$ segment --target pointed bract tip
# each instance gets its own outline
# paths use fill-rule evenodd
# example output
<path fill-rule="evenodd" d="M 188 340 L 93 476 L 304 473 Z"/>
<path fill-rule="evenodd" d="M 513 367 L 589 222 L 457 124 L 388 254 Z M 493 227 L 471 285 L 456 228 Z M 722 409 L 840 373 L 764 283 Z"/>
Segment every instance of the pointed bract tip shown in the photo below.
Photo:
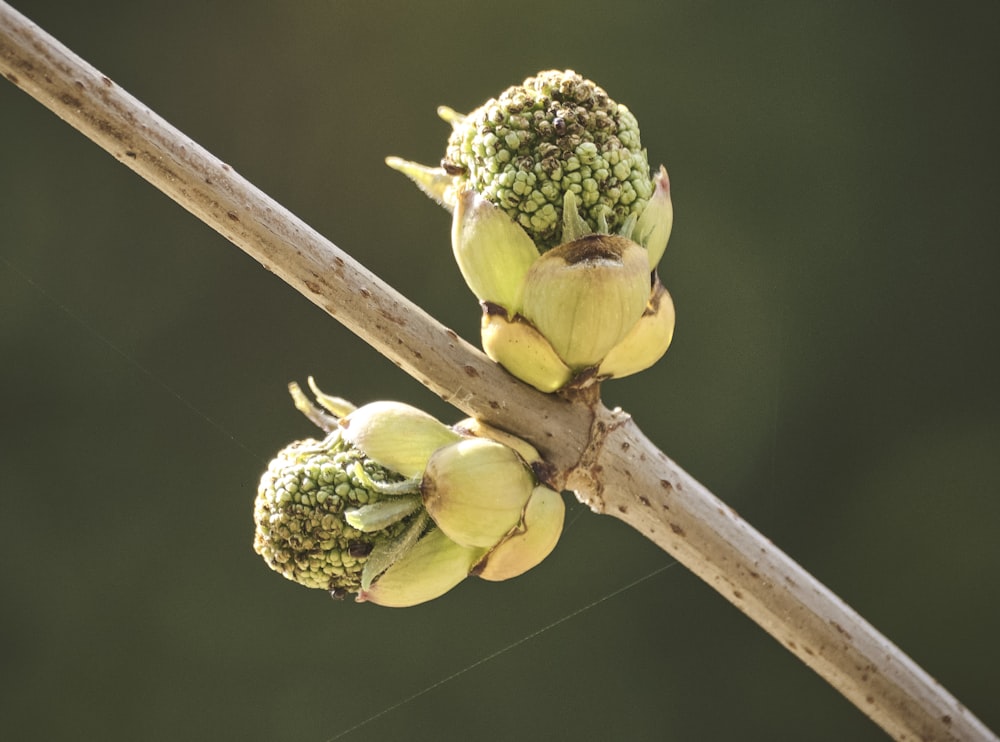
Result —
<path fill-rule="evenodd" d="M 386 165 L 408 177 L 427 195 L 450 212 L 454 210 L 456 200 L 455 193 L 455 177 L 449 174 L 441 167 L 430 167 L 394 156 L 385 157 Z"/>
<path fill-rule="evenodd" d="M 442 105 L 437 108 L 437 113 L 440 118 L 446 122 L 451 124 L 456 129 L 460 127 L 466 120 L 466 115 L 462 114 L 447 106 Z"/>

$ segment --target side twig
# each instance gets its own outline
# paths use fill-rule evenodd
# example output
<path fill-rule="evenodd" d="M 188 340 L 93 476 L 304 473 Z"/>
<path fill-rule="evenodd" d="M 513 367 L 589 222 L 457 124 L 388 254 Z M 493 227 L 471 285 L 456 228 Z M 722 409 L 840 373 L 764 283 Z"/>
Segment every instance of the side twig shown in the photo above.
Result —
<path fill-rule="evenodd" d="M 459 409 L 531 441 L 552 465 L 551 485 L 571 489 L 596 512 L 606 513 L 626 522 L 682 562 L 823 677 L 891 735 L 900 740 L 998 740 L 992 732 L 886 638 L 655 447 L 624 412 L 606 409 L 596 398 L 567 399 L 542 394 L 517 381 L 262 192 L 7 5 L 0 2 L 0 69 L 5 77 L 283 279 L 418 380 Z"/>

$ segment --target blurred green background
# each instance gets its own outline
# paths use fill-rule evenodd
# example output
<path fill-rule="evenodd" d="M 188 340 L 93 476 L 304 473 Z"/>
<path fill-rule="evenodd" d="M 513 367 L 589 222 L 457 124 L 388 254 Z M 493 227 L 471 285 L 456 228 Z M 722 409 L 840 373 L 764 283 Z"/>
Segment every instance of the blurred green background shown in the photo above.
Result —
<path fill-rule="evenodd" d="M 660 271 L 679 309 L 676 343 L 654 370 L 605 385 L 605 400 L 625 407 L 662 448 L 890 637 L 992 727 L 999 729 L 1000 495 L 998 90 L 1000 7 L 997 3 L 727 2 L 477 4 L 465 2 L 17 2 L 21 11 L 466 338 L 477 338 L 478 309 L 450 259 L 448 216 L 382 163 L 388 153 L 434 163 L 449 129 L 433 113 L 442 102 L 464 111 L 541 68 L 572 68 L 593 79 L 637 114 L 652 163 L 665 162 L 671 174 L 677 225 Z M 360 403 L 383 397 L 408 401 L 451 421 L 460 416 L 289 288 L 5 81 L 0 87 L 0 480 L 4 502 L 0 548 L 0 720 L 9 739 L 276 740 L 743 739 L 878 740 L 883 734 L 814 674 L 679 564 L 605 599 L 673 561 L 634 531 L 572 503 L 561 546 L 539 569 L 506 584 L 469 581 L 442 599 L 403 611 L 333 601 L 272 574 L 250 548 L 255 483 L 273 451 L 315 431 L 291 406 L 284 385 L 314 373 L 325 388 Z"/>

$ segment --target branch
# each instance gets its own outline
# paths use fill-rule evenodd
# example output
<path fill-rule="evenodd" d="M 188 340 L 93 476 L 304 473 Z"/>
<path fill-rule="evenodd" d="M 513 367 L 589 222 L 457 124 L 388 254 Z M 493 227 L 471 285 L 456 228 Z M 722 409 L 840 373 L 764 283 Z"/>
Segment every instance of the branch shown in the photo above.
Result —
<path fill-rule="evenodd" d="M 892 643 L 654 446 L 624 412 L 606 409 L 595 397 L 566 398 L 542 394 L 515 379 L 254 186 L 7 5 L 0 2 L 0 69 L 5 77 L 254 258 L 449 403 L 467 413 L 533 442 L 553 468 L 550 484 L 572 490 L 596 512 L 607 513 L 627 523 L 682 562 L 835 687 L 894 738 L 930 740 L 998 740 L 995 735 Z"/>

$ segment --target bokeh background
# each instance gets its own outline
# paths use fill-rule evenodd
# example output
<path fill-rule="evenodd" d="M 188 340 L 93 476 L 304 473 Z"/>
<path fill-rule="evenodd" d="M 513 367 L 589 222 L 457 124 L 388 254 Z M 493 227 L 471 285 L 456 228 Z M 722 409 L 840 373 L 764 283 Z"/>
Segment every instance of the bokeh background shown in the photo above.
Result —
<path fill-rule="evenodd" d="M 449 217 L 382 163 L 387 153 L 435 163 L 449 129 L 433 113 L 440 102 L 464 111 L 541 68 L 572 68 L 595 80 L 637 114 L 651 158 L 671 173 L 677 225 L 660 271 L 679 308 L 676 342 L 660 365 L 639 376 L 606 384 L 605 401 L 625 407 L 662 448 L 888 635 L 993 728 L 1000 728 L 1000 579 L 1000 441 L 998 93 L 1000 6 L 994 3 L 724 2 L 478 4 L 466 2 L 19 2 L 21 11 L 466 338 L 477 339 L 478 309 L 449 257 Z M 255 483 L 273 451 L 315 431 L 291 406 L 284 385 L 314 373 L 325 388 L 357 401 L 398 398 L 453 421 L 460 416 L 289 288 L 5 81 L 0 87 L 0 523 L 0 716 L 4 738 L 23 740 L 743 739 L 878 740 L 883 734 L 812 672 L 678 564 L 642 537 L 573 503 L 560 548 L 539 569 L 506 584 L 467 582 L 441 600 L 402 611 L 335 601 L 273 575 L 250 549 Z"/>

